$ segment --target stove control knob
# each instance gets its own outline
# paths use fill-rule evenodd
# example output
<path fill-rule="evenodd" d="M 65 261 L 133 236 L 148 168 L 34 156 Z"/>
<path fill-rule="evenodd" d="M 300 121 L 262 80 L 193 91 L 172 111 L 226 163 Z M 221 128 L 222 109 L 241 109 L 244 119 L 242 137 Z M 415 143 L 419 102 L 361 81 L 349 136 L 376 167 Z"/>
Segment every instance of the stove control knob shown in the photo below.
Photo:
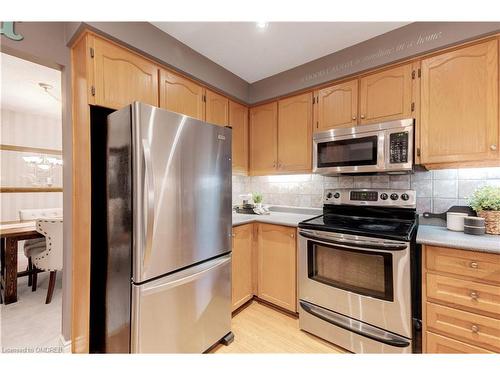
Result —
<path fill-rule="evenodd" d="M 387 200 L 388 198 L 388 194 L 386 193 L 382 193 L 380 196 L 381 199 L 383 200 Z"/>
<path fill-rule="evenodd" d="M 399 198 L 398 194 L 394 193 L 393 192 L 390 196 L 391 200 L 397 200 Z"/>
<path fill-rule="evenodd" d="M 408 201 L 409 199 L 409 195 L 405 193 L 404 193 L 401 195 L 401 199 L 405 201 Z"/>
<path fill-rule="evenodd" d="M 340 194 L 341 193 L 337 192 L 334 194 L 334 198 L 336 199 L 340 198 Z"/>
<path fill-rule="evenodd" d="M 332 198 L 333 194 L 330 192 L 329 191 L 326 195 L 327 200 L 328 199 Z"/>

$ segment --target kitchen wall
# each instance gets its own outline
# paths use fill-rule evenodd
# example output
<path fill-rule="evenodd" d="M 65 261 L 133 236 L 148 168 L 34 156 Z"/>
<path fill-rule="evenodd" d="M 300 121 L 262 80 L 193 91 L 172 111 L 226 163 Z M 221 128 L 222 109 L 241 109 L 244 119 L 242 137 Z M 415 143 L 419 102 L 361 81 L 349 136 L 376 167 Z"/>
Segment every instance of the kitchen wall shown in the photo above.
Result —
<path fill-rule="evenodd" d="M 500 167 L 493 168 L 448 169 L 429 171 L 418 171 L 411 175 L 344 176 L 336 177 L 329 177 L 311 174 L 301 175 L 271 176 L 256 176 L 252 177 L 240 176 L 233 176 L 233 204 L 242 203 L 238 195 L 253 192 L 262 192 L 265 204 L 310 207 L 322 207 L 322 191 L 327 188 L 379 188 L 414 189 L 417 193 L 417 211 L 421 213 L 427 211 L 438 213 L 443 212 L 453 205 L 466 205 L 466 199 L 476 188 L 486 185 L 500 186 Z"/>
<path fill-rule="evenodd" d="M 486 35 L 498 32 L 500 28 L 500 22 L 415 22 L 410 24 L 312 61 L 253 83 L 249 87 L 248 102 L 252 104 L 308 88 L 347 76 L 399 61 L 405 60 L 421 54 L 440 49 Z"/>

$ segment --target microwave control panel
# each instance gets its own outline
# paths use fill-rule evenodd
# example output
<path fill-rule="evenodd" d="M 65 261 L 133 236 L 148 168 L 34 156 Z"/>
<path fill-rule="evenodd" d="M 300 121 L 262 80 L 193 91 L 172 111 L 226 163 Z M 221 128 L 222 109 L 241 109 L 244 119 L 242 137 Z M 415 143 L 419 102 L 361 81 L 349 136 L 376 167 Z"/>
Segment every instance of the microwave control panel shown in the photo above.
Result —
<path fill-rule="evenodd" d="M 409 132 L 405 131 L 405 132 L 390 133 L 389 145 L 390 161 L 391 164 L 408 163 L 409 138 Z"/>

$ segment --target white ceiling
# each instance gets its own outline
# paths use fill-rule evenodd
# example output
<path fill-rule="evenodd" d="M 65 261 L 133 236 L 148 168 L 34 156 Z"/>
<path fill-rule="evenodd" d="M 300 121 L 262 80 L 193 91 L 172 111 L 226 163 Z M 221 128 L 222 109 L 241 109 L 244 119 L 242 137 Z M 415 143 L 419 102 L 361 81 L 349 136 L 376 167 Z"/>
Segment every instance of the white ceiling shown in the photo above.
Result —
<path fill-rule="evenodd" d="M 265 30 L 257 28 L 255 22 L 154 22 L 153 25 L 250 83 L 260 80 L 356 44 L 408 24 L 410 22 L 270 22 Z"/>
<path fill-rule="evenodd" d="M 2 108 L 31 113 L 47 116 L 61 118 L 62 113 L 61 94 L 61 72 L 57 70 L 33 63 L 1 52 L 1 93 L 0 104 Z M 45 92 L 39 85 L 40 82 L 49 84 L 53 86 L 51 94 L 60 100 L 55 99 Z"/>

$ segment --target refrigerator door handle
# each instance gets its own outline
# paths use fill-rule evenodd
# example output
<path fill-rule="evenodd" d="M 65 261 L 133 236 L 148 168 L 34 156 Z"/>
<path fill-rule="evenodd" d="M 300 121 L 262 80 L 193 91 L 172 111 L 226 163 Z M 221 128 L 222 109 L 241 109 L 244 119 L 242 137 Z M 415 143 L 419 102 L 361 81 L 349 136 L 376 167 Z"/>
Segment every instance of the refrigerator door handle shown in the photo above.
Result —
<path fill-rule="evenodd" d="M 143 286 L 142 293 L 144 295 L 161 292 L 162 291 L 173 288 L 180 285 L 185 284 L 200 278 L 205 274 L 211 272 L 220 267 L 221 267 L 231 261 L 231 254 L 226 255 L 190 268 L 175 275 L 173 275 L 168 280 L 162 279 L 152 282 L 147 286 Z"/>
<path fill-rule="evenodd" d="M 144 237 L 145 241 L 144 248 L 143 268 L 148 263 L 151 255 L 154 225 L 154 211 L 155 197 L 154 188 L 155 190 L 154 181 L 154 176 L 152 168 L 152 163 L 150 146 L 147 140 L 143 138 L 142 142 L 145 167 L 144 172 L 144 188 L 147 204 L 143 205 L 145 209 L 144 216 L 146 223 L 144 230 Z"/>

